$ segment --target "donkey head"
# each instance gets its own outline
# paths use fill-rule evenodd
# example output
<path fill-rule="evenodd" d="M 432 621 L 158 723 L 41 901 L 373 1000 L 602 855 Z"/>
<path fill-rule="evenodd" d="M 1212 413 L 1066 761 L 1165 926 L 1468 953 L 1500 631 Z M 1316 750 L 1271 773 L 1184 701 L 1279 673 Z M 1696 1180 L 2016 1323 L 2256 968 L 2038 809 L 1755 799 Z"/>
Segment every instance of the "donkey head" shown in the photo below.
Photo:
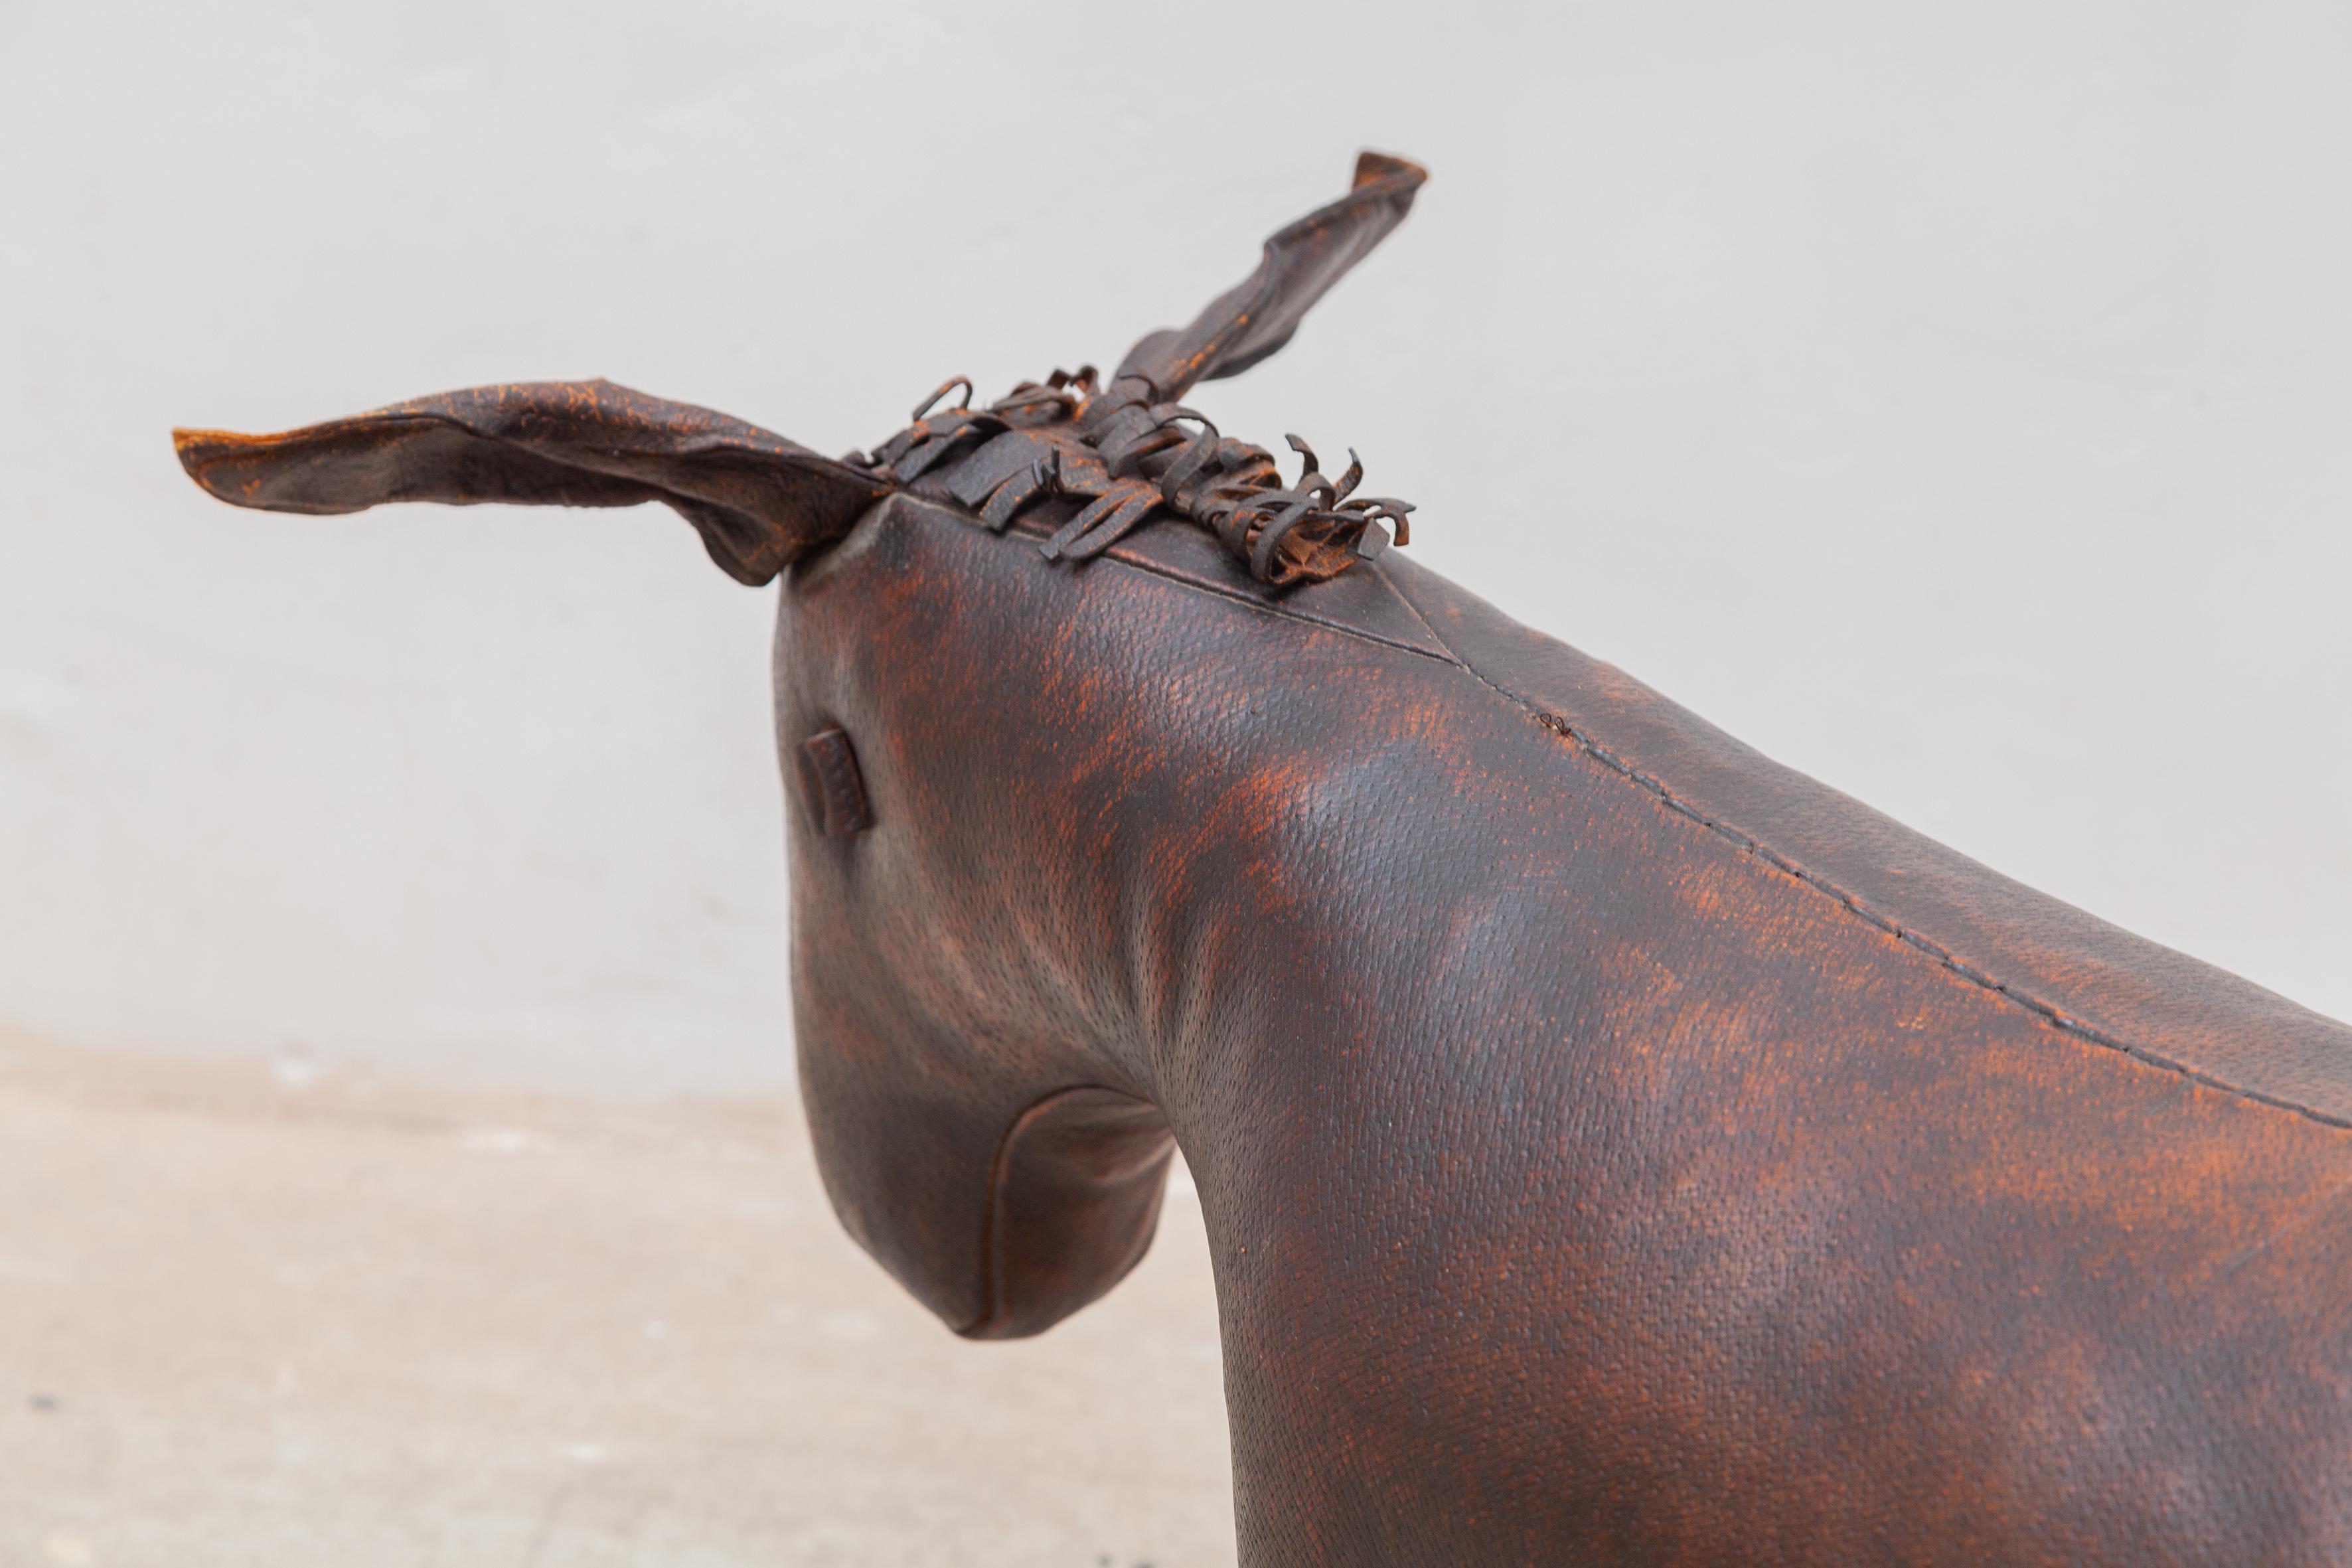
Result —
<path fill-rule="evenodd" d="M 1034 1333 L 1104 1293 L 1150 1243 L 1171 1144 L 1154 1031 L 1136 1026 L 1135 967 L 1098 960 L 1150 926 L 1136 858 L 1107 808 L 1174 814 L 1166 782 L 1187 765 L 1138 717 L 1137 700 L 1182 708 L 1173 653 L 1153 651 L 1152 629 L 1087 615 L 1070 565 L 1160 538 L 1159 572 L 1264 605 L 1336 578 L 1406 534 L 1403 503 L 1356 495 L 1360 464 L 1333 480 L 1295 437 L 1303 472 L 1287 481 L 1265 449 L 1227 437 L 1178 400 L 1197 382 L 1237 374 L 1282 347 L 1313 302 L 1402 220 L 1424 176 L 1412 163 L 1366 153 L 1349 195 L 1275 234 L 1256 270 L 1183 328 L 1147 334 L 1109 377 L 1058 372 L 979 409 L 961 378 L 917 406 L 911 425 L 875 450 L 835 460 L 741 421 L 602 382 L 499 385 L 433 396 L 273 437 L 176 431 L 180 458 L 197 484 L 230 503 L 293 512 L 343 513 L 393 500 L 672 506 L 730 577 L 754 586 L 785 574 L 775 665 L 778 733 L 791 795 L 796 1037 L 802 1085 L 828 1192 L 849 1231 L 952 1329 L 978 1338 Z M 1125 689 L 1024 678 L 1024 653 L 1092 635 L 1119 637 Z M 1034 540 L 1035 553 L 1007 550 L 1007 532 Z"/>

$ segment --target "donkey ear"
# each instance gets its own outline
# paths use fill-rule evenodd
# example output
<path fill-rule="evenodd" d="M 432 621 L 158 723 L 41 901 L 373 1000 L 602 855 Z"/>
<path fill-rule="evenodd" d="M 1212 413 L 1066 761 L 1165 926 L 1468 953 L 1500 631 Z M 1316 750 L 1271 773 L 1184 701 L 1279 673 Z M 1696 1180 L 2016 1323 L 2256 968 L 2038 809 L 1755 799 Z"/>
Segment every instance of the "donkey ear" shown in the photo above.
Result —
<path fill-rule="evenodd" d="M 659 500 L 697 527 L 713 561 L 740 583 L 761 585 L 799 557 L 845 534 L 866 508 L 891 489 L 888 482 L 712 410 L 662 400 L 599 380 L 488 386 L 441 395 L 271 437 L 176 429 L 173 441 L 184 468 L 203 489 L 232 504 L 298 513 L 341 514 L 391 501 L 625 506 Z"/>
<path fill-rule="evenodd" d="M 1187 328 L 1150 333 L 1130 350 L 1113 380 L 1135 375 L 1150 381 L 1160 401 L 1174 401 L 1198 382 L 1238 374 L 1284 347 L 1308 310 L 1343 275 L 1381 241 L 1405 216 L 1427 171 L 1405 160 L 1369 151 L 1360 153 L 1350 194 L 1279 230 L 1265 242 L 1261 264 L 1248 279 L 1209 304 Z"/>

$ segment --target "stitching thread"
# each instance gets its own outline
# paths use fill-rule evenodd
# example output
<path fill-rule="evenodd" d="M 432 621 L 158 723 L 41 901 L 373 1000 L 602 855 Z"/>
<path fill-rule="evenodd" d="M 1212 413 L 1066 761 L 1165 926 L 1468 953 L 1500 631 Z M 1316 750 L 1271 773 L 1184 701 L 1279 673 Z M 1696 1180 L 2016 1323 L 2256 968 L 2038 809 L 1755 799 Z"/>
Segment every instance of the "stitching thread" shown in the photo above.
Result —
<path fill-rule="evenodd" d="M 1710 816 L 1675 794 L 1663 781 L 1637 768 L 1568 721 L 1490 679 L 1456 652 L 1456 662 L 1483 685 L 1531 715 L 1539 727 L 1570 742 L 1592 760 L 1653 795 L 1662 805 L 1724 838 L 1788 878 L 1829 898 L 1859 920 L 1931 958 L 1953 974 L 2036 1016 L 2050 1026 L 2145 1064 L 2244 1100 L 2288 1111 L 2333 1129 L 2352 1129 L 2352 1120 L 2221 1079 L 2122 1039 L 1965 962 L 1951 951 L 1874 910 L 1857 895 L 1811 870 L 1736 826 Z"/>
<path fill-rule="evenodd" d="M 2122 1039 L 1967 963 L 1950 950 L 1873 909 L 1857 895 L 1811 870 L 1737 826 L 1710 816 L 1677 795 L 1661 780 L 1642 771 L 1561 716 L 1493 681 L 1455 649 L 1410 596 L 1382 574 L 1382 580 L 1457 666 L 1496 694 L 1531 716 L 1538 726 L 1570 743 L 1593 761 L 1654 796 L 1662 805 L 1721 837 L 1793 880 L 1830 899 L 1860 921 L 1927 956 L 1954 975 L 2033 1015 L 2056 1030 L 2209 1088 L 2340 1130 L 2352 1130 L 2352 1120 L 2232 1082 Z M 1307 619 L 1274 604 L 1185 578 L 1144 561 L 1118 559 L 1118 563 L 1187 588 L 1222 597 L 1297 622 L 1428 658 L 1437 655 L 1359 628 Z M 940 508 L 961 521 L 963 514 Z"/>
<path fill-rule="evenodd" d="M 1142 558 L 1107 552 L 1100 560 L 1154 577 L 1179 587 L 1240 605 L 1297 624 L 1448 664 L 1467 668 L 1412 603 L 1390 584 L 1390 591 L 1427 631 L 1433 643 L 1446 651 L 1440 653 L 1374 631 L 1339 621 L 1309 616 L 1291 608 L 1282 600 L 1263 598 L 1235 587 L 1202 581 Z M 925 507 L 966 526 L 980 526 L 972 516 L 924 497 L 902 493 L 893 499 Z M 1032 537 L 1026 519 L 1015 527 L 1024 527 L 1024 538 Z"/>

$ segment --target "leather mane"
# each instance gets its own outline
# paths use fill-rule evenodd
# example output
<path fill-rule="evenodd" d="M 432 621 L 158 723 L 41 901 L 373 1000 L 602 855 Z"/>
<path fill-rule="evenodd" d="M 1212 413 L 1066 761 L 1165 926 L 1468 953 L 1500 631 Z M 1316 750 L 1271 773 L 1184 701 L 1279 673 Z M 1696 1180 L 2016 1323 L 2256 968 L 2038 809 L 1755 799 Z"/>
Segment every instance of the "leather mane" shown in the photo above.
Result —
<path fill-rule="evenodd" d="M 1258 581 L 1277 588 L 1327 580 L 1409 538 L 1407 502 L 1355 494 L 1363 466 L 1351 449 L 1349 468 L 1336 480 L 1324 476 L 1313 449 L 1295 434 L 1286 440 L 1303 459 L 1299 479 L 1286 485 L 1269 451 L 1221 435 L 1209 419 L 1178 401 L 1197 382 L 1236 374 L 1279 350 L 1320 296 L 1403 219 L 1426 172 L 1406 161 L 1369 152 L 1360 154 L 1349 194 L 1271 236 L 1256 271 L 1207 306 L 1188 328 L 1150 332 L 1130 350 L 1106 390 L 1092 366 L 1022 384 L 986 409 L 973 410 L 969 377 L 951 378 L 914 408 L 910 424 L 875 452 L 846 459 L 877 479 L 961 507 L 999 531 L 1031 507 L 1062 497 L 1083 502 L 1073 513 L 1066 507 L 1042 548 L 1048 559 L 1078 562 L 1097 557 L 1161 510 L 1211 531 Z M 941 411 L 938 404 L 960 386 L 962 401 Z"/>

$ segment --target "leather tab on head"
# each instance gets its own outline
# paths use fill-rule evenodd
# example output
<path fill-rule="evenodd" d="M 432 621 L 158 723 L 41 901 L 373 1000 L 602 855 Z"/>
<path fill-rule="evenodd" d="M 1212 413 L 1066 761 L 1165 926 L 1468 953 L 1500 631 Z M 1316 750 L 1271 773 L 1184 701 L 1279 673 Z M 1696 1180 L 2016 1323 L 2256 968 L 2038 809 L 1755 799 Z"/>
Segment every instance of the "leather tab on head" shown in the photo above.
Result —
<path fill-rule="evenodd" d="M 872 826 L 871 810 L 854 751 L 845 731 L 832 725 L 803 741 L 799 751 L 799 768 L 804 791 L 815 825 L 828 837 L 845 838 L 862 833 Z"/>

